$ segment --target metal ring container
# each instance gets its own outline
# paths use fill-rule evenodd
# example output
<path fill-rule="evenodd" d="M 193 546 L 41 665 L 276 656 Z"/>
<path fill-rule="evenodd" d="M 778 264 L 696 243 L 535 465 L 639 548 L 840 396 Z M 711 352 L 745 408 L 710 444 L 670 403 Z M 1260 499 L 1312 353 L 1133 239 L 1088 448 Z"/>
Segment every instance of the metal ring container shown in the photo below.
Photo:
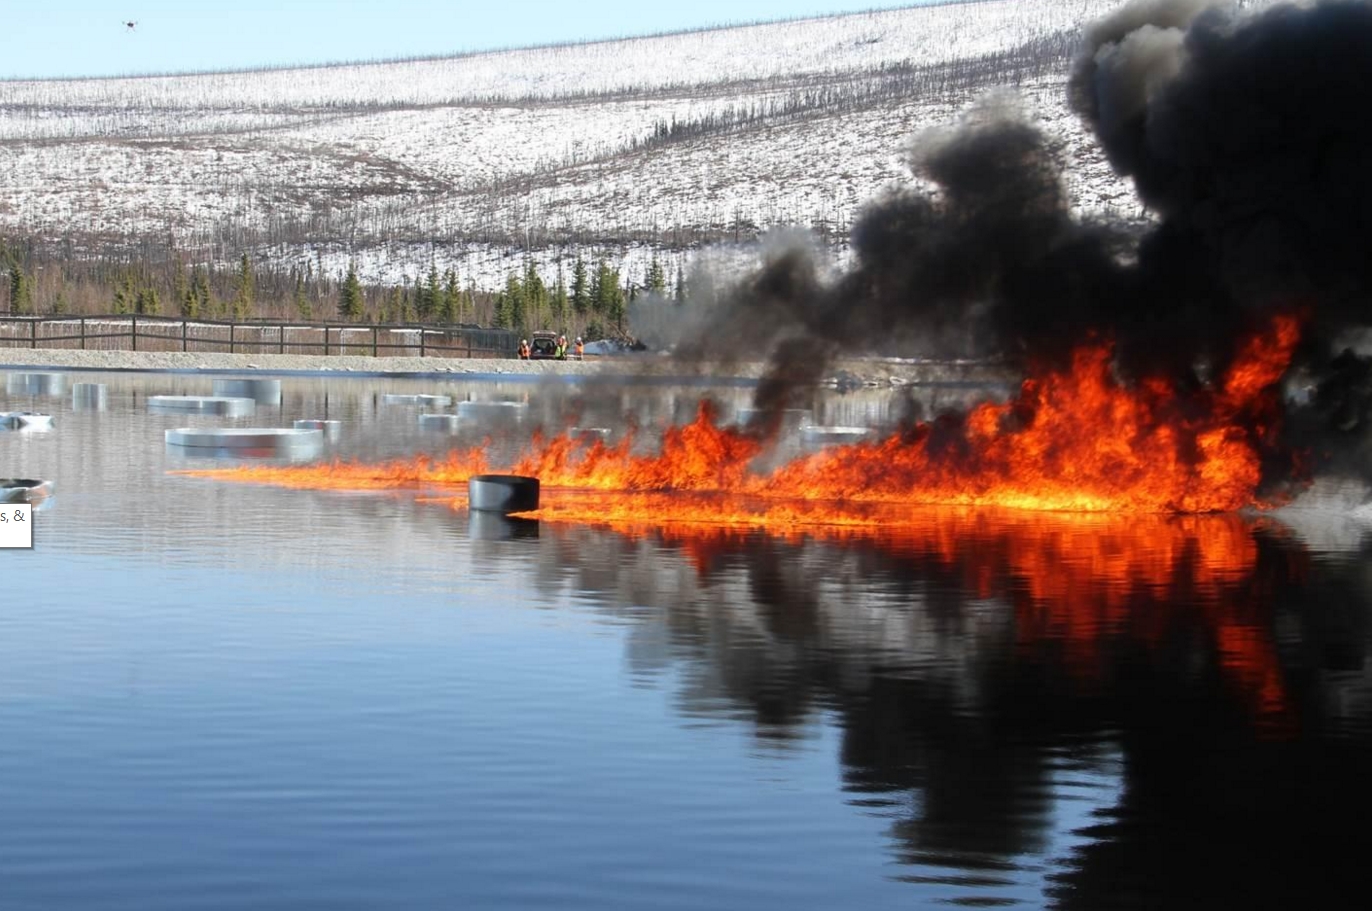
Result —
<path fill-rule="evenodd" d="M 17 479 L 0 479 L 0 502 L 13 503 L 35 502 L 44 499 L 52 494 L 53 484 L 50 480 L 30 479 Z"/>
<path fill-rule="evenodd" d="M 6 390 L 8 394 L 17 395 L 56 396 L 63 394 L 66 389 L 67 378 L 66 374 L 42 373 L 16 373 L 7 375 Z"/>
<path fill-rule="evenodd" d="M 528 405 L 523 402 L 492 402 L 462 401 L 457 404 L 457 413 L 463 417 L 472 418 L 518 418 L 527 413 Z"/>
<path fill-rule="evenodd" d="M 213 380 L 213 392 L 216 397 L 237 397 L 253 399 L 257 404 L 280 405 L 282 396 L 280 379 L 226 379 Z"/>
<path fill-rule="evenodd" d="M 102 411 L 106 410 L 108 403 L 107 385 L 96 383 L 77 383 L 72 385 L 72 406 L 74 410 Z"/>
<path fill-rule="evenodd" d="M 325 439 L 334 440 L 340 437 L 342 424 L 340 420 L 326 419 L 296 419 L 293 423 L 293 428 L 299 430 L 321 430 Z"/>
<path fill-rule="evenodd" d="M 165 442 L 170 445 L 192 448 L 240 450 L 256 450 L 271 449 L 290 452 L 321 447 L 323 439 L 323 431 L 318 429 L 273 428 L 180 428 L 165 430 Z"/>
<path fill-rule="evenodd" d="M 452 404 L 452 397 L 445 395 L 408 394 L 398 394 L 388 393 L 381 396 L 381 403 L 387 405 L 417 405 L 431 407 L 446 407 Z"/>
<path fill-rule="evenodd" d="M 803 442 L 817 445 L 852 443 L 870 438 L 873 432 L 869 428 L 841 426 L 808 426 L 800 429 L 800 437 Z"/>
<path fill-rule="evenodd" d="M 225 416 L 245 416 L 255 413 L 255 402 L 252 398 L 242 397 L 221 397 L 161 395 L 148 397 L 147 404 L 149 409 L 155 411 L 209 414 Z"/>
<path fill-rule="evenodd" d="M 487 474 L 470 477 L 468 485 L 469 509 L 476 511 L 507 514 L 537 510 L 539 503 L 540 482 L 537 478 L 515 475 Z"/>
<path fill-rule="evenodd" d="M 0 414 L 0 427 L 15 430 L 51 430 L 53 423 L 53 418 L 51 414 L 32 412 L 8 412 Z"/>
<path fill-rule="evenodd" d="M 427 430 L 454 432 L 459 428 L 460 419 L 458 415 L 449 413 L 421 413 L 418 417 L 418 422 L 420 427 Z"/>

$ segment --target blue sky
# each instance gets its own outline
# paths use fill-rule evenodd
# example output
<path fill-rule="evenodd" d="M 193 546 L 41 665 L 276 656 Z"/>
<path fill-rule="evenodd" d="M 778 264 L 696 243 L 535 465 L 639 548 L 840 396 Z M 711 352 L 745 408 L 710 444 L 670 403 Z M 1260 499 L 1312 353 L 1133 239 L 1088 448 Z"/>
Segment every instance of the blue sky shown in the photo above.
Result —
<path fill-rule="evenodd" d="M 465 51 L 623 36 L 751 21 L 915 5 L 919 0 L 694 0 L 677 4 L 645 0 L 493 0 L 450 2 L 439 0 L 232 0 L 28 0 L 4 5 L 0 78 L 37 78 L 203 70 L 450 54 Z M 128 19 L 138 23 L 132 31 L 123 24 Z"/>

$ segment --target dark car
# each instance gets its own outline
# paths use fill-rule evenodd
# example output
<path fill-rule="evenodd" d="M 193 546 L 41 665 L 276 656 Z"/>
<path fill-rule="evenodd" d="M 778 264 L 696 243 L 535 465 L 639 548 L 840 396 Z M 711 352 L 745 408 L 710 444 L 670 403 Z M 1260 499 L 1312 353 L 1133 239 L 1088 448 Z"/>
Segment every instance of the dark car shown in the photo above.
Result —
<path fill-rule="evenodd" d="M 530 359 L 553 359 L 557 357 L 557 334 L 548 332 L 535 332 L 530 337 Z"/>

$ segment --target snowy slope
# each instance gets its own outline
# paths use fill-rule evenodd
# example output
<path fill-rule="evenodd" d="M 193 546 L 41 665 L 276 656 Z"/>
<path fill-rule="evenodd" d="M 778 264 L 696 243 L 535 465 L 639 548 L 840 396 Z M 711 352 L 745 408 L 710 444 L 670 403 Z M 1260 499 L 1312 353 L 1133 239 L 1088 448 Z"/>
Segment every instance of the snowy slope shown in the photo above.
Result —
<path fill-rule="evenodd" d="M 1028 114 L 1057 136 L 1074 169 L 1069 187 L 1082 208 L 1134 211 L 1130 187 L 1115 179 L 1064 104 L 1065 59 L 1082 24 L 1117 5 L 1113 0 L 990 0 L 614 41 L 410 61 L 283 70 L 110 79 L 0 82 L 0 230 L 109 243 L 170 234 L 201 256 L 230 259 L 247 246 L 282 260 L 317 259 L 333 272 L 354 256 L 376 277 L 416 274 L 436 262 L 492 288 L 529 246 L 547 264 L 571 248 L 599 251 L 632 266 L 658 249 L 673 262 L 681 252 L 791 224 L 813 227 L 838 248 L 861 205 L 891 183 L 905 178 L 902 153 L 918 130 L 946 122 L 983 94 L 1007 83 L 1018 91 Z"/>

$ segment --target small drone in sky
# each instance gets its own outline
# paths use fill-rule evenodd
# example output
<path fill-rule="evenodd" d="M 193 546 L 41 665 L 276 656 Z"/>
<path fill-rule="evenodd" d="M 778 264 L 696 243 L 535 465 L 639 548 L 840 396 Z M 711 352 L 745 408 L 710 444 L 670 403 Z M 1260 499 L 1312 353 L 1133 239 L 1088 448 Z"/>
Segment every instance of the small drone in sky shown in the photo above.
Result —
<path fill-rule="evenodd" d="M 129 31 L 133 31 L 136 25 L 136 21 L 127 21 L 123 23 Z"/>

